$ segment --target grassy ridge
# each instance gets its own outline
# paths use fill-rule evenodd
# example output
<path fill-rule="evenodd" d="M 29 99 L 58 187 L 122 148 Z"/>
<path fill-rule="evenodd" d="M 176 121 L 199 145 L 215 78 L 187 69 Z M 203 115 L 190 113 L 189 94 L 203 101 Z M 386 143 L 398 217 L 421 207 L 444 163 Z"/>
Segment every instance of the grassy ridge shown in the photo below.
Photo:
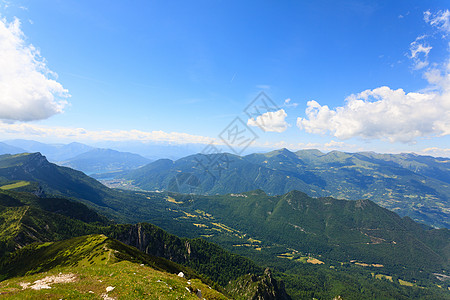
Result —
<path fill-rule="evenodd" d="M 209 242 L 199 239 L 182 239 L 170 234 L 151 224 L 102 224 L 98 222 L 89 223 L 73 218 L 80 215 L 72 211 L 68 217 L 49 211 L 42 210 L 41 207 L 47 208 L 62 207 L 67 204 L 71 208 L 73 203 L 65 199 L 58 198 L 33 200 L 26 199 L 21 201 L 31 203 L 32 205 L 26 205 L 19 201 L 24 194 L 9 192 L 9 195 L 3 195 L 8 199 L 17 200 L 12 207 L 0 206 L 1 213 L 0 218 L 4 219 L 0 233 L 0 248 L 6 261 L 15 262 L 14 255 L 20 255 L 20 260 L 27 266 L 32 265 L 28 260 L 22 260 L 30 255 L 26 252 L 27 246 L 13 253 L 14 250 L 34 242 L 46 242 L 62 240 L 87 234 L 103 234 L 117 239 L 129 245 L 137 247 L 142 252 L 176 262 L 191 268 L 220 285 L 225 286 L 229 281 L 249 273 L 261 274 L 263 270 L 248 259 L 232 254 Z M 32 203 L 45 203 L 52 200 L 53 206 L 46 205 L 37 208 Z M 57 249 L 67 247 L 68 242 L 60 242 L 51 247 L 61 246 Z M 44 253 L 49 253 L 40 247 L 42 252 L 36 254 L 41 262 Z M 76 207 L 83 206 L 81 211 L 90 210 L 78 202 Z M 134 262 L 130 257 L 140 257 L 135 253 L 126 259 Z M 14 263 L 14 269 L 22 269 Z M 120 255 L 127 252 L 125 248 Z M 59 266 L 62 262 L 54 262 Z M 8 274 L 13 271 L 4 271 Z M 52 253 L 49 257 L 55 257 Z M 46 268 L 38 268 L 42 270 Z"/>
<path fill-rule="evenodd" d="M 30 184 L 30 182 L 24 181 L 18 181 L 18 182 L 1 186 L 0 185 L 0 189 L 6 190 L 20 188 L 26 186 Z"/>
<path fill-rule="evenodd" d="M 107 265 L 93 265 L 89 268 L 81 267 L 71 267 L 57 268 L 48 272 L 7 280 L 0 283 L 0 291 L 3 299 L 102 299 L 106 296 L 116 299 L 198 299 L 197 293 L 199 289 L 205 299 L 230 299 L 197 279 L 188 280 L 166 272 L 162 272 L 146 266 L 142 266 L 125 261 Z M 75 278 L 73 282 L 51 284 L 51 289 L 34 290 L 30 288 L 23 290 L 21 285 L 28 283 L 31 287 L 37 280 L 44 280 L 52 276 L 57 278 L 62 275 L 71 275 Z M 113 291 L 107 292 L 107 287 L 114 287 Z"/>
<path fill-rule="evenodd" d="M 96 264 L 109 264 L 124 260 L 140 264 L 144 263 L 158 270 L 173 273 L 184 272 L 189 278 L 199 278 L 194 271 L 165 259 L 145 254 L 134 248 L 109 238 L 104 235 L 87 235 L 56 242 L 38 243 L 33 243 L 22 248 L 12 253 L 2 260 L 0 269 L 4 278 L 8 278 L 33 274 L 48 271 L 57 267 L 86 267 Z"/>
<path fill-rule="evenodd" d="M 328 198 L 314 199 L 296 192 L 274 197 L 259 191 L 238 195 L 195 197 L 193 201 L 186 201 L 186 195 L 171 194 L 174 201 L 170 202 L 165 194 L 159 193 L 116 191 L 103 187 L 96 193 L 101 196 L 103 206 L 82 197 L 81 201 L 102 212 L 107 212 L 109 217 L 136 222 L 149 221 L 181 236 L 204 236 L 235 252 L 248 256 L 262 264 L 274 267 L 283 272 L 290 292 L 300 297 L 306 295 L 317 298 L 341 295 L 347 285 L 352 287 L 347 296 L 370 299 L 382 290 L 388 290 L 393 298 L 410 297 L 415 293 L 419 295 L 440 295 L 432 288 L 437 281 L 429 271 L 446 271 L 448 263 L 448 230 L 429 230 L 406 218 L 401 218 L 369 201 L 345 201 Z M 51 241 L 84 234 L 101 233 L 112 236 L 145 252 L 174 260 L 198 270 L 217 281 L 226 282 L 253 268 L 254 264 L 245 265 L 232 258 L 230 253 L 224 254 L 222 249 L 200 240 L 196 249 L 196 240 L 180 239 L 164 232 L 159 228 L 150 224 L 116 225 L 76 220 L 81 214 L 71 214 L 56 202 L 62 199 L 44 200 L 37 209 L 39 202 L 30 195 L 20 194 L 16 200 L 10 190 L 4 200 L 4 206 L 10 205 L 9 209 L 25 204 L 30 206 L 19 229 L 23 234 L 10 239 L 15 246 L 21 241 Z M 381 280 L 371 274 L 393 276 L 395 282 L 380 286 Z M 300 257 L 310 257 L 326 262 L 321 266 L 302 262 Z M 75 190 L 64 190 L 59 182 L 57 193 L 72 196 L 79 192 Z M 68 186 L 78 178 L 59 172 Z M 397 279 L 414 283 L 416 287 L 400 287 Z M 30 171 L 39 179 L 37 164 L 31 171 L 29 165 L 21 169 Z M 83 176 L 83 181 L 95 190 L 97 183 L 91 183 L 92 179 Z M 356 262 L 362 264 L 383 264 L 383 268 L 358 266 Z M 44 182 L 45 190 L 49 193 L 52 189 Z M 226 272 L 217 272 L 223 267 L 229 267 Z M 45 168 L 46 162 L 38 159 Z M 236 268 L 234 264 L 240 264 L 242 268 Z M 43 209 L 54 209 L 51 213 Z M 295 251 L 293 255 L 282 255 Z"/>
<path fill-rule="evenodd" d="M 227 299 L 224 295 L 210 288 L 201 281 L 200 277 L 191 270 L 164 259 L 147 255 L 131 247 L 102 235 L 89 235 L 52 243 L 32 244 L 21 249 L 9 257 L 8 261 L 3 261 L 1 267 L 4 277 L 26 276 L 15 279 L 0 282 L 0 293 L 9 298 L 24 298 L 28 297 L 53 298 L 92 298 L 100 296 L 119 297 L 128 299 L 163 296 L 167 299 L 173 299 L 177 297 L 184 297 L 188 299 L 198 299 L 197 294 L 199 290 L 203 291 L 202 296 L 208 299 Z M 51 287 L 39 290 L 33 290 L 37 280 L 62 277 L 65 273 L 70 280 L 65 283 L 54 283 L 50 281 Z M 174 275 L 183 271 L 185 278 Z M 115 288 L 111 291 L 107 290 L 108 286 Z M 26 287 L 26 282 L 31 289 Z"/>

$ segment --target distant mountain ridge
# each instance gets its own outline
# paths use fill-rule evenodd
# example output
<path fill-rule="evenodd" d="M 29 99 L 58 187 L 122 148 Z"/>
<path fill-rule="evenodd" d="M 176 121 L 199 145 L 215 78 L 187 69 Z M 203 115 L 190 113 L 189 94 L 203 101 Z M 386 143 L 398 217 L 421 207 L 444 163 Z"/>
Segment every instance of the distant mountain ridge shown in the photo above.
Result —
<path fill-rule="evenodd" d="M 124 152 L 108 149 L 101 149 L 97 148 L 80 154 L 74 157 L 59 163 L 61 165 L 82 171 L 89 175 L 95 173 L 113 173 L 115 172 L 133 169 L 143 166 L 151 162 L 151 160 L 134 153 Z"/>
<path fill-rule="evenodd" d="M 72 197 L 79 199 L 86 200 L 100 206 L 107 206 L 103 201 L 108 195 L 109 189 L 94 179 L 87 176 L 83 173 L 66 167 L 61 167 L 51 163 L 43 156 L 39 153 L 26 153 L 14 155 L 0 155 L 0 183 L 10 181 L 19 180 L 38 183 L 43 191 L 49 195 Z"/>
<path fill-rule="evenodd" d="M 140 143 L 136 149 L 142 153 L 146 153 L 146 157 L 130 151 L 106 148 L 108 145 L 112 147 L 116 146 L 127 150 L 126 146 L 134 143 L 101 143 L 103 148 L 99 148 L 76 142 L 65 144 L 53 144 L 43 143 L 31 140 L 16 139 L 0 142 L 0 155 L 5 154 L 34 153 L 38 152 L 45 156 L 49 161 L 78 170 L 90 175 L 96 175 L 102 178 L 111 178 L 121 172 L 140 167 L 162 157 L 183 157 L 182 153 L 192 153 L 196 152 L 187 149 L 183 152 L 183 147 L 172 145 L 148 145 Z M 130 149 L 135 149 L 131 146 Z"/>
<path fill-rule="evenodd" d="M 131 181 L 136 186 L 145 190 L 171 190 L 177 192 L 215 195 L 214 194 L 238 193 L 257 189 L 261 189 L 271 195 L 280 195 L 293 190 L 299 190 L 315 197 L 331 197 L 355 200 L 360 199 L 369 199 L 404 216 L 408 215 L 414 219 L 433 226 L 450 228 L 450 159 L 410 154 L 378 154 L 369 152 L 349 153 L 334 151 L 325 154 L 317 150 L 304 150 L 292 152 L 285 148 L 267 153 L 251 154 L 243 157 L 230 154 L 196 154 L 173 161 L 165 159 L 156 161 L 127 174 L 122 179 Z M 183 175 L 187 177 L 194 177 L 199 184 L 173 187 L 173 181 Z M 212 160 L 218 163 L 208 165 Z"/>
<path fill-rule="evenodd" d="M 12 146 L 2 142 L 0 142 L 0 155 L 3 154 L 14 154 L 23 153 L 27 151 L 23 149 L 18 147 Z"/>
<path fill-rule="evenodd" d="M 402 218 L 368 200 L 349 201 L 330 198 L 312 198 L 302 192 L 294 191 L 278 196 L 269 196 L 261 190 L 223 195 L 207 196 L 154 192 L 137 192 L 109 189 L 83 173 L 49 163 L 41 154 L 0 155 L 0 189 L 6 189 L 4 201 L 0 208 L 0 218 L 7 221 L 0 223 L 0 228 L 7 238 L 4 245 L 9 249 L 17 242 L 22 246 L 34 240 L 45 241 L 93 233 L 102 233 L 138 248 L 145 252 L 162 256 L 199 269 L 204 268 L 203 274 L 219 274 L 211 268 L 219 265 L 213 262 L 225 260 L 218 247 L 199 239 L 188 240 L 175 238 L 152 224 L 118 225 L 107 225 L 93 213 L 85 223 L 73 219 L 90 215 L 81 208 L 57 197 L 47 200 L 23 199 L 25 194 L 34 193 L 41 196 L 50 195 L 65 196 L 84 203 L 98 212 L 107 212 L 107 217 L 135 223 L 150 222 L 180 236 L 206 238 L 238 254 L 250 257 L 258 263 L 283 270 L 287 291 L 297 299 L 317 297 L 331 299 L 337 295 L 359 295 L 359 299 L 373 299 L 373 294 L 385 299 L 398 299 L 435 293 L 431 289 L 447 289 L 448 284 L 437 279 L 433 273 L 447 274 L 449 266 L 449 229 L 434 229 L 415 223 L 409 217 Z M 259 282 L 270 285 L 271 279 L 267 276 L 246 277 L 242 283 L 233 284 L 233 290 L 242 291 L 250 288 L 258 290 Z M 394 278 L 392 283 L 379 281 L 378 276 L 385 274 Z M 235 269 L 232 257 L 222 268 Z M 169 160 L 164 160 L 155 165 L 161 167 L 174 164 Z M 208 260 L 213 266 L 204 263 L 205 254 L 217 253 Z M 413 287 L 404 289 L 400 280 L 407 280 Z M 14 199 L 14 193 L 19 193 L 19 199 Z M 205 253 L 193 249 L 208 249 Z M 225 278 L 216 281 L 229 282 Z M 60 201 L 61 205 L 51 204 Z"/>
<path fill-rule="evenodd" d="M 83 144 L 77 142 L 73 142 L 68 144 L 48 144 L 30 140 L 15 139 L 17 140 L 9 140 L 2 142 L 12 146 L 21 148 L 26 150 L 22 152 L 28 152 L 32 153 L 37 152 L 43 153 L 49 160 L 54 162 L 61 161 L 71 158 L 80 154 L 88 151 L 94 149 L 93 147 Z M 16 153 L 4 153 L 7 154 L 18 154 Z"/>
<path fill-rule="evenodd" d="M 207 145 L 199 144 L 156 143 L 136 141 L 99 141 L 88 145 L 77 142 L 72 142 L 67 144 L 59 143 L 45 143 L 32 140 L 22 139 L 13 139 L 3 141 L 1 143 L 21 149 L 24 151 L 14 153 L 6 152 L 0 154 L 14 154 L 26 152 L 39 152 L 46 156 L 52 162 L 60 162 L 74 158 L 76 156 L 94 149 L 109 149 L 121 152 L 125 152 L 137 154 L 151 160 L 163 158 L 177 159 L 189 155 L 200 152 Z"/>

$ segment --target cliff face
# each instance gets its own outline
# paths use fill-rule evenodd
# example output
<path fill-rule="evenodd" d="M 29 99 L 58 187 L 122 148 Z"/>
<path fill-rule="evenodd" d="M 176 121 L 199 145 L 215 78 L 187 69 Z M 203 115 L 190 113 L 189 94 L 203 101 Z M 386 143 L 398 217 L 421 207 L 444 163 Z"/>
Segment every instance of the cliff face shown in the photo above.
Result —
<path fill-rule="evenodd" d="M 167 233 L 155 226 L 144 223 L 143 224 L 127 225 L 126 230 L 121 230 L 119 234 L 112 234 L 115 238 L 126 244 L 133 246 L 146 253 L 164 258 L 190 267 L 206 275 L 226 288 L 227 292 L 235 299 L 268 300 L 291 300 L 285 289 L 283 282 L 278 282 L 273 276 L 270 270 L 266 269 L 263 273 L 260 268 L 253 265 L 246 258 L 239 258 L 226 252 L 215 245 L 199 239 L 190 240 L 188 239 L 182 239 Z M 237 279 L 229 281 L 231 277 Z M 209 274 L 207 273 L 211 270 L 214 270 Z"/>
<path fill-rule="evenodd" d="M 145 253 L 160 257 L 162 257 L 178 263 L 185 263 L 188 261 L 191 254 L 190 246 L 189 242 L 167 233 L 157 227 L 150 224 L 142 223 L 132 225 L 117 225 L 118 230 L 110 235 L 124 243 L 135 247 Z"/>
<path fill-rule="evenodd" d="M 272 275 L 271 271 L 267 268 L 262 276 L 258 276 L 251 274 L 246 275 L 232 282 L 227 285 L 226 290 L 237 299 L 266 300 L 291 300 L 290 296 L 286 293 L 283 281 L 278 282 Z"/>

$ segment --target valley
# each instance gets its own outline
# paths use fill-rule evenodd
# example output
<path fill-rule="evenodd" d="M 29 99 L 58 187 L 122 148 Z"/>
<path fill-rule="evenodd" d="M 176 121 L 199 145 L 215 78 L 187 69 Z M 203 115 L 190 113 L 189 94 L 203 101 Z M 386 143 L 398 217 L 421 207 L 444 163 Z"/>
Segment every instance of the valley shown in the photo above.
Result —
<path fill-rule="evenodd" d="M 274 276 L 285 283 L 286 291 L 294 298 L 341 296 L 359 295 L 360 299 L 369 298 L 372 293 L 380 293 L 380 288 L 387 291 L 386 298 L 401 298 L 417 292 L 443 297 L 450 286 L 445 277 L 436 274 L 447 274 L 449 270 L 449 251 L 450 231 L 446 229 L 435 229 L 417 223 L 408 217 L 401 217 L 369 200 L 341 200 L 328 197 L 312 198 L 306 194 L 295 190 L 282 195 L 272 196 L 261 190 L 221 195 L 180 194 L 168 191 L 159 192 L 131 191 L 108 188 L 80 172 L 52 164 L 38 154 L 0 156 L 0 175 L 5 189 L 1 190 L 3 210 L 1 216 L 7 225 L 1 229 L 5 254 L 15 248 L 14 243 L 22 247 L 33 242 L 57 241 L 87 234 L 104 234 L 149 254 L 160 256 L 185 265 L 204 274 L 223 287 L 229 280 L 216 277 L 226 269 L 225 265 L 206 268 L 205 254 L 211 255 L 213 247 L 200 243 L 203 239 L 217 244 L 229 251 L 252 259 L 256 274 L 262 274 L 263 267 L 274 270 Z M 191 253 L 194 246 L 207 249 L 197 262 L 186 260 L 186 254 L 162 250 L 156 241 L 159 229 L 141 222 L 148 222 L 178 236 L 192 239 L 186 249 L 181 239 L 177 247 Z M 232 278 L 243 276 L 247 271 L 235 273 L 237 264 L 249 265 L 243 260 L 229 265 Z M 357 289 L 359 285 L 365 286 L 366 294 Z M 321 281 L 320 285 L 309 286 L 317 280 Z M 162 234 L 170 240 L 176 241 L 170 235 Z M 116 223 L 129 223 L 138 225 L 121 225 Z M 42 226 L 48 229 L 37 229 Z"/>
<path fill-rule="evenodd" d="M 449 228 L 450 202 L 450 163 L 449 159 L 406 154 L 391 155 L 365 152 L 361 153 L 347 153 L 336 151 L 325 153 L 315 150 L 304 150 L 292 152 L 284 148 L 272 152 L 238 156 L 226 153 L 209 155 L 199 154 L 185 157 L 175 161 L 167 160 L 159 160 L 132 171 L 125 175 L 118 176 L 117 180 L 127 181 L 131 185 L 148 191 L 159 190 L 167 190 L 177 192 L 213 195 L 217 194 L 238 193 L 262 188 L 268 195 L 279 195 L 295 190 L 302 191 L 312 197 L 331 197 L 350 200 L 368 199 L 403 216 L 408 216 L 417 221 L 439 228 L 444 227 Z M 183 175 L 196 179 L 197 183 L 185 183 L 174 185 L 172 180 Z M 210 166 L 206 171 L 202 165 Z"/>

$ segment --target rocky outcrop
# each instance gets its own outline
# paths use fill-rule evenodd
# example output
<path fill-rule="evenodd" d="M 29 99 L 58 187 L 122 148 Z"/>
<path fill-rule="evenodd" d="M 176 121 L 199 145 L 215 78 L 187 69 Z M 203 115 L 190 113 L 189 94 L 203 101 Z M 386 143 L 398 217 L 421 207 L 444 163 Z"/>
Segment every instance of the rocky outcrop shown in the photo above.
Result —
<path fill-rule="evenodd" d="M 251 274 L 245 275 L 238 279 L 229 283 L 226 289 L 229 293 L 238 299 L 265 300 L 291 300 L 290 296 L 286 293 L 283 281 L 277 281 L 273 276 L 271 271 L 267 268 L 262 276 L 258 276 Z"/>
<path fill-rule="evenodd" d="M 145 253 L 160 257 L 162 257 L 181 264 L 186 263 L 191 253 L 190 245 L 188 241 L 184 242 L 179 238 L 167 233 L 159 228 L 150 224 L 143 223 L 132 225 L 118 225 L 118 227 L 129 227 L 125 230 L 121 230 L 111 233 L 110 236 L 124 243 L 135 247 Z"/>

